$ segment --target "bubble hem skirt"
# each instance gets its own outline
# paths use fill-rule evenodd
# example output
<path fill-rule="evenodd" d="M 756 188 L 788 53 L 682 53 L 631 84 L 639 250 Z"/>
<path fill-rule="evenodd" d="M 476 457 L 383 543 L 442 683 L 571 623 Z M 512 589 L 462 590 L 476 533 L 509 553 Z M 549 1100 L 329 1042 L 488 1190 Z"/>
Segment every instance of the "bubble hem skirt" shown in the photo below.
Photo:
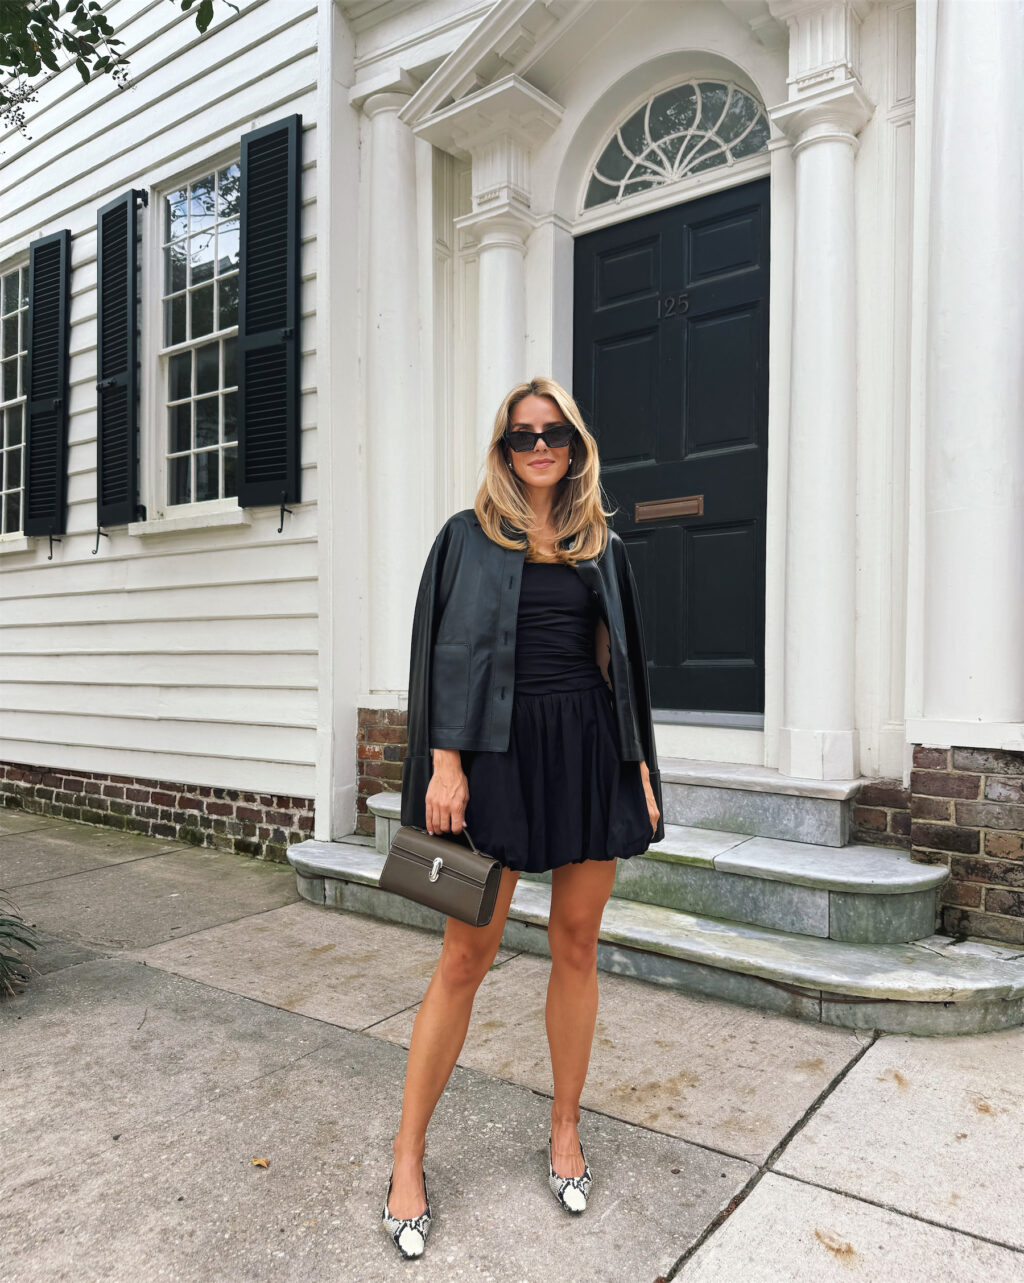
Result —
<path fill-rule="evenodd" d="M 612 694 L 602 680 L 600 686 L 532 694 L 515 692 L 508 747 L 505 751 L 464 750 L 461 755 L 470 794 L 464 821 L 479 848 L 509 868 L 534 873 L 587 860 L 627 859 L 648 849 L 653 836 L 639 762 L 620 760 Z"/>

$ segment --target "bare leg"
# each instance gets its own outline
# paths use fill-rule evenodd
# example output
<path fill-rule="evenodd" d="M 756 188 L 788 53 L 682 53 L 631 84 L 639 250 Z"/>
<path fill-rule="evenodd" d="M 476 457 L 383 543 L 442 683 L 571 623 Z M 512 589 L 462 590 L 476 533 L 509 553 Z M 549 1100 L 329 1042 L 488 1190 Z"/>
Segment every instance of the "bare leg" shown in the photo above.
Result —
<path fill-rule="evenodd" d="M 598 1006 L 597 943 L 602 914 L 612 889 L 618 861 L 587 861 L 555 869 L 552 876 L 552 896 L 548 932 L 552 963 L 547 993 L 546 1022 L 554 1085 L 552 1112 L 552 1157 L 556 1173 L 563 1176 L 583 1176 L 585 1167 L 579 1144 L 578 1125 L 580 1114 L 579 1103 L 589 1063 Z"/>
<path fill-rule="evenodd" d="M 459 1056 L 466 1036 L 476 990 L 497 954 L 518 872 L 504 869 L 491 922 L 485 927 L 473 927 L 449 916 L 440 957 L 419 1009 L 413 1027 L 408 1055 L 400 1125 L 394 1141 L 394 1173 L 389 1208 L 392 1215 L 400 1219 L 418 1216 L 426 1207 L 422 1176 L 422 1164 L 429 1121 Z"/>

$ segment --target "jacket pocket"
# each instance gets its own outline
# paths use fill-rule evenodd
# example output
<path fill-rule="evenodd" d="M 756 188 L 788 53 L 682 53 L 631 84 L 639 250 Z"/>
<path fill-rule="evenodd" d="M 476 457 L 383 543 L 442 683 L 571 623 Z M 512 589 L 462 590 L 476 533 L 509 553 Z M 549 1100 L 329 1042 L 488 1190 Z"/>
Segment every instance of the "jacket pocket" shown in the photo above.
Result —
<path fill-rule="evenodd" d="M 455 730 L 463 728 L 467 719 L 470 678 L 470 647 L 469 643 L 446 642 L 435 644 L 432 669 L 431 696 L 431 727 L 439 729 Z"/>

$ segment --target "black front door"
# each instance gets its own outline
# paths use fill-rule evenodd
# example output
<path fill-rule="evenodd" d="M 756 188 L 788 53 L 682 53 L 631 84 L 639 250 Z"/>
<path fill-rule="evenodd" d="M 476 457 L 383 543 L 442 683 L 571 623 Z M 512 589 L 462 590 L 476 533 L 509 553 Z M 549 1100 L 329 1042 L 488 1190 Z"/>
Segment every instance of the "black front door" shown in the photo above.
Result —
<path fill-rule="evenodd" d="M 642 599 L 653 706 L 658 709 L 762 713 L 764 704 L 764 609 L 769 273 L 769 181 L 768 177 L 582 235 L 575 242 L 573 393 L 600 445 L 602 485 L 615 513 L 609 522 L 625 540 Z"/>

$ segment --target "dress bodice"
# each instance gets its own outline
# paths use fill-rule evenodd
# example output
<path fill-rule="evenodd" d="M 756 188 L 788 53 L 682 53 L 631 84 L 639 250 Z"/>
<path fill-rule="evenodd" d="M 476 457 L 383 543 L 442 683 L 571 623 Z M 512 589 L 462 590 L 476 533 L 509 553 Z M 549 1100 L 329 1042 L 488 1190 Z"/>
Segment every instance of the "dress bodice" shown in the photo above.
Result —
<path fill-rule="evenodd" d="M 595 630 L 599 616 L 598 602 L 575 568 L 568 564 L 524 561 L 518 609 L 515 657 L 515 692 L 525 694 L 540 694 L 555 690 L 578 690 L 606 684 L 595 654 Z"/>

